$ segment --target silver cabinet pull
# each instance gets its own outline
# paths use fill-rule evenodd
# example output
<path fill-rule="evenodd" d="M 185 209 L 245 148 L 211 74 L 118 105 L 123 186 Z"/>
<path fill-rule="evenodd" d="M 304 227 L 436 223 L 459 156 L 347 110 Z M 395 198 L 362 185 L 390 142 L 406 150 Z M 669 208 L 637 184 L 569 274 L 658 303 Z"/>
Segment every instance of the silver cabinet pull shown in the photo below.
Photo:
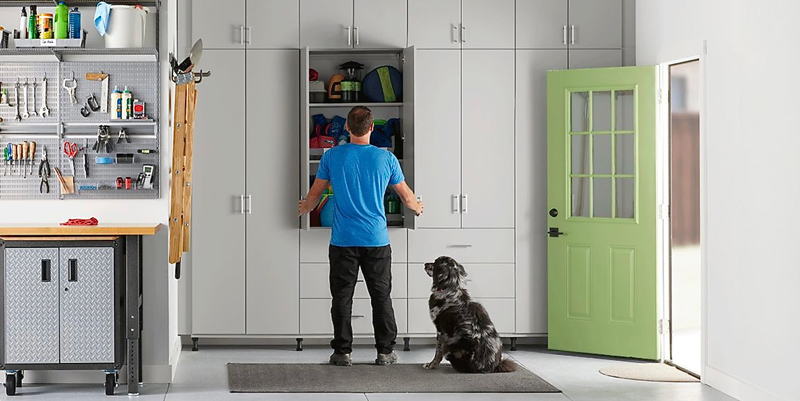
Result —
<path fill-rule="evenodd" d="M 462 213 L 466 214 L 468 211 L 468 195 L 464 194 L 463 196 L 462 194 L 462 200 L 461 205 L 462 209 Z"/>
<path fill-rule="evenodd" d="M 364 315 L 351 315 L 351 318 L 363 318 L 366 316 Z"/>
<path fill-rule="evenodd" d="M 248 26 L 249 27 L 245 27 L 246 32 L 246 36 L 245 43 L 249 45 L 251 44 L 251 40 L 252 36 L 251 30 L 252 28 Z"/>
<path fill-rule="evenodd" d="M 357 283 L 363 283 L 366 281 L 363 279 L 359 279 L 358 278 Z"/>
<path fill-rule="evenodd" d="M 240 44 L 243 45 L 245 44 L 245 31 L 246 27 L 243 25 L 241 25 L 240 28 Z"/>
<path fill-rule="evenodd" d="M 450 248 L 472 248 L 473 246 L 474 245 L 466 244 L 457 244 L 455 245 L 449 245 Z"/>
<path fill-rule="evenodd" d="M 240 196 L 240 214 L 245 214 L 245 195 L 243 194 L 241 195 Z"/>
<path fill-rule="evenodd" d="M 563 44 L 566 45 L 567 43 L 567 25 L 563 25 Z"/>
<path fill-rule="evenodd" d="M 347 30 L 347 45 L 350 46 L 352 45 L 351 34 L 351 26 L 347 26 L 345 29 Z"/>
<path fill-rule="evenodd" d="M 360 42 L 359 34 L 359 30 L 358 26 L 354 26 L 353 30 L 355 38 L 355 45 L 358 46 L 359 46 Z"/>
<path fill-rule="evenodd" d="M 247 200 L 247 214 L 252 214 L 252 195 L 248 195 L 246 196 Z"/>
<path fill-rule="evenodd" d="M 459 211 L 460 206 L 459 203 L 459 196 L 457 195 L 452 195 L 452 212 L 454 213 L 458 213 Z"/>
<path fill-rule="evenodd" d="M 575 44 L 575 40 L 576 33 L 575 35 L 576 30 L 575 29 L 575 25 L 571 25 L 571 35 L 570 44 Z"/>
<path fill-rule="evenodd" d="M 456 24 L 451 24 L 451 38 L 453 43 L 458 43 L 458 26 L 454 25 Z"/>
<path fill-rule="evenodd" d="M 466 28 L 462 23 L 461 30 L 461 41 L 462 43 L 466 42 Z"/>

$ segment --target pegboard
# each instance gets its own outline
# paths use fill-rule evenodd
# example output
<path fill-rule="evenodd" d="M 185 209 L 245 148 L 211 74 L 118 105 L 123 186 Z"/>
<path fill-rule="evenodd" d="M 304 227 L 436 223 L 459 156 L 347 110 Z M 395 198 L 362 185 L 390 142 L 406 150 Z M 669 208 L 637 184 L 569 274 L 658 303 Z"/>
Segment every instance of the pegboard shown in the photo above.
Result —
<path fill-rule="evenodd" d="M 11 124 L 18 124 L 15 120 L 16 112 L 15 104 L 16 100 L 16 83 L 20 82 L 19 89 L 20 112 L 22 116 L 25 103 L 24 81 L 28 79 L 28 110 L 31 115 L 27 118 L 22 120 L 19 124 L 37 124 L 42 123 L 57 124 L 59 120 L 58 113 L 58 89 L 61 85 L 58 79 L 58 63 L 0 63 L 0 79 L 2 89 L 7 91 L 7 104 L 0 105 L 0 116 L 3 120 L 3 125 L 0 130 Z M 49 117 L 43 118 L 40 114 L 44 101 L 44 93 L 42 87 L 42 79 L 47 77 L 47 103 L 49 111 Z M 33 104 L 34 96 L 33 83 L 36 82 L 35 105 Z M 32 115 L 34 110 L 37 115 Z"/>
<path fill-rule="evenodd" d="M 4 160 L 0 164 L 0 199 L 58 199 L 60 195 L 60 185 L 53 167 L 58 167 L 60 142 L 56 134 L 45 135 L 39 134 L 4 134 L 0 132 L 0 144 L 4 149 L 8 143 L 19 145 L 25 141 L 36 142 L 35 154 L 32 161 L 26 160 L 23 166 L 15 162 L 13 167 Z M 39 193 L 41 179 L 38 175 L 39 168 L 45 149 L 51 168 L 49 182 L 51 192 Z M 26 176 L 20 167 L 25 167 Z"/>

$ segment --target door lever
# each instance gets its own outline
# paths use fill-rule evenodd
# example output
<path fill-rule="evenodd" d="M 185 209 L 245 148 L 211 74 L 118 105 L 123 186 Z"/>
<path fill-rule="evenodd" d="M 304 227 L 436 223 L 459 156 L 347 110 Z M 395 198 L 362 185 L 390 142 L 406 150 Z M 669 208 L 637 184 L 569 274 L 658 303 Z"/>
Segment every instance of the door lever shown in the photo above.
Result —
<path fill-rule="evenodd" d="M 548 233 L 549 237 L 554 238 L 561 236 L 559 235 L 564 235 L 564 233 L 559 231 L 560 230 L 556 227 L 550 227 Z"/>

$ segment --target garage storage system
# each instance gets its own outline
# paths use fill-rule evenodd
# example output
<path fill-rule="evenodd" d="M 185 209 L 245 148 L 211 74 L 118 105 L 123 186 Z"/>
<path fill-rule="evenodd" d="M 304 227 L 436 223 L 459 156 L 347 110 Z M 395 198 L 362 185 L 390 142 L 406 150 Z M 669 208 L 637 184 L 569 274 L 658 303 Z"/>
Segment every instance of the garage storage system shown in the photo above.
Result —
<path fill-rule="evenodd" d="M 195 144 L 194 206 L 191 267 L 183 274 L 181 302 L 188 315 L 178 328 L 181 335 L 194 338 L 330 338 L 332 330 L 327 273 L 330 230 L 311 216 L 297 219 L 297 200 L 309 190 L 323 150 L 310 144 L 317 123 L 345 116 L 354 104 L 367 104 L 377 119 L 400 118 L 400 132 L 394 135 L 389 150 L 397 154 L 410 185 L 426 206 L 420 218 L 406 213 L 387 215 L 393 253 L 393 301 L 401 338 L 431 337 L 434 333 L 427 306 L 431 282 L 421 266 L 441 255 L 452 255 L 468 269 L 471 294 L 485 305 L 502 336 L 510 338 L 546 336 L 545 172 L 538 168 L 546 161 L 546 70 L 623 65 L 624 55 L 633 48 L 626 27 L 634 20 L 628 0 L 368 0 L 248 0 L 226 1 L 181 1 L 179 11 L 190 22 L 179 32 L 179 41 L 188 45 L 202 36 L 206 47 L 202 67 L 227 78 L 207 81 L 197 113 L 196 137 L 214 134 L 215 140 Z M 335 102 L 316 91 L 325 90 L 341 64 L 351 61 L 363 64 L 362 75 L 381 65 L 394 66 L 402 75 L 402 96 L 391 102 Z M 371 314 L 364 282 L 358 281 L 353 308 L 353 329 L 357 337 L 372 337 Z M 212 22 L 223 33 L 209 38 L 205 28 Z M 308 81 L 311 68 L 317 73 L 322 85 Z"/>

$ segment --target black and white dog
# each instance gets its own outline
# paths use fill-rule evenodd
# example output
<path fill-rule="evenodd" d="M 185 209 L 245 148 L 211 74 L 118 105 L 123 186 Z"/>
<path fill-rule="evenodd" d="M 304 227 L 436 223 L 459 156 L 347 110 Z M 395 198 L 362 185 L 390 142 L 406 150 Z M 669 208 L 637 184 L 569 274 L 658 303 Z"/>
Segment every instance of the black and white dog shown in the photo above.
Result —
<path fill-rule="evenodd" d="M 465 286 L 466 270 L 451 257 L 441 256 L 434 263 L 425 263 L 425 272 L 433 278 L 432 293 L 429 299 L 430 314 L 437 331 L 437 342 L 436 353 L 432 361 L 422 366 L 426 369 L 435 369 L 444 357 L 449 361 L 455 370 L 464 373 L 514 372 L 517 364 L 507 359 L 502 359 L 502 342 L 487 312 L 481 304 L 472 300 Z"/>

